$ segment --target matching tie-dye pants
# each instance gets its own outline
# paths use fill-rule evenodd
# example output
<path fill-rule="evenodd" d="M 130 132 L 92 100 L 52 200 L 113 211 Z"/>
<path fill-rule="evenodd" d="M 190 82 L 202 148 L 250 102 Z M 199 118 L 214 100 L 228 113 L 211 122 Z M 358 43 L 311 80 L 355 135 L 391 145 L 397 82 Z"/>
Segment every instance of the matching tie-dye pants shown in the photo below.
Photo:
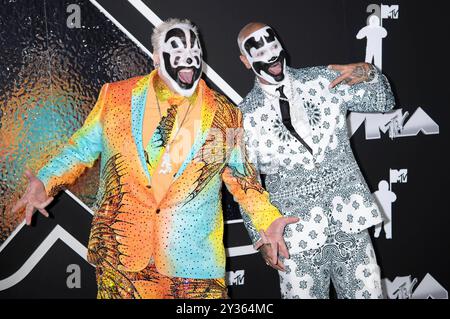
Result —
<path fill-rule="evenodd" d="M 97 299 L 227 299 L 227 289 L 224 278 L 212 279 L 199 279 L 171 277 L 162 274 L 158 272 L 154 264 L 149 264 L 149 266 L 139 272 L 133 273 L 120 271 L 115 268 L 104 265 L 97 266 L 96 274 L 98 290 Z"/>

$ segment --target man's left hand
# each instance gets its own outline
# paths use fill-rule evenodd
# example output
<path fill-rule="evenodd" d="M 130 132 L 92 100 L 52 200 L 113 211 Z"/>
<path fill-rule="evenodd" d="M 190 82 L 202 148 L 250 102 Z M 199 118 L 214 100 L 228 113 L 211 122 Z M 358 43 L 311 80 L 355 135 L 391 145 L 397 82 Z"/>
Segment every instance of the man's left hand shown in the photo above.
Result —
<path fill-rule="evenodd" d="M 330 89 L 334 88 L 337 84 L 344 83 L 349 85 L 353 85 L 369 80 L 369 72 L 372 68 L 372 65 L 367 63 L 353 63 L 355 64 L 341 65 L 337 65 L 333 64 L 328 66 L 329 69 L 339 72 L 340 76 L 333 81 L 331 83 L 329 87 Z"/>

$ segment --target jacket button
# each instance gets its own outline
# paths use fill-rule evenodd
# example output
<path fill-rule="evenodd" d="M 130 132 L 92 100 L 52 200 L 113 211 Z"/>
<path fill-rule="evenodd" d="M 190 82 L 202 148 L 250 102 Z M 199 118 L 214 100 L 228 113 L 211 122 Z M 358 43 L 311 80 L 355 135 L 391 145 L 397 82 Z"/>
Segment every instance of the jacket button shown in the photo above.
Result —
<path fill-rule="evenodd" d="M 160 213 L 160 209 L 159 208 L 156 210 L 156 214 L 159 214 Z"/>
<path fill-rule="evenodd" d="M 146 186 L 149 190 L 151 187 L 151 185 L 146 185 Z"/>

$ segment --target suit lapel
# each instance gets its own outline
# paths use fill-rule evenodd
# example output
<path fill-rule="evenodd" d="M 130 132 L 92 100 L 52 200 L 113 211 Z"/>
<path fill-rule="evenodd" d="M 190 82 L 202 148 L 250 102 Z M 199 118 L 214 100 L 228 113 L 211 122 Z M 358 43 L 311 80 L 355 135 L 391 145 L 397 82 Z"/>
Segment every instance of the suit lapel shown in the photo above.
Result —
<path fill-rule="evenodd" d="M 135 144 L 137 148 L 138 156 L 143 170 L 150 184 L 151 177 L 147 167 L 142 137 L 143 121 L 148 90 L 149 84 L 154 75 L 155 71 L 150 74 L 137 81 L 135 86 L 132 91 L 131 104 L 132 133 Z"/>
<path fill-rule="evenodd" d="M 304 83 L 305 82 L 298 78 L 301 74 L 296 75 L 294 72 L 297 70 L 291 68 L 287 68 L 287 73 L 291 79 L 292 83 L 292 90 L 294 90 L 294 95 L 297 94 L 301 96 L 302 92 L 306 88 L 302 87 L 302 83 Z M 316 144 L 312 143 L 312 144 L 308 143 L 304 140 L 303 139 L 302 146 L 306 149 L 307 149 L 312 156 L 314 156 L 317 150 Z M 302 103 L 300 98 L 297 98 L 296 101 L 298 101 L 299 105 L 295 107 L 299 107 L 303 108 L 307 118 L 309 124 L 310 122 L 311 124 L 311 118 L 312 114 L 307 110 L 304 104 L 300 104 Z M 310 125 L 309 129 L 311 130 L 311 136 L 314 136 L 314 131 L 313 133 L 312 128 Z M 304 145 L 306 144 L 309 148 L 309 149 Z M 297 134 L 299 134 L 298 131 Z"/>
<path fill-rule="evenodd" d="M 312 124 L 317 120 L 312 117 L 316 115 L 317 109 L 320 113 L 324 111 L 317 107 L 313 102 L 312 104 L 302 105 L 306 113 L 310 126 L 313 141 L 316 140 L 316 143 L 312 143 L 313 155 L 316 156 L 319 148 L 319 144 L 323 139 L 324 136 L 322 128 L 324 123 L 319 123 L 322 125 L 316 125 L 313 130 Z M 298 91 L 300 95 L 303 90 L 309 89 L 312 87 L 308 87 L 308 81 L 314 80 L 314 78 L 306 73 L 303 69 L 297 70 L 289 68 L 288 71 L 293 80 L 294 85 L 294 89 Z M 318 94 L 322 94 L 322 88 L 314 88 L 318 90 Z"/>

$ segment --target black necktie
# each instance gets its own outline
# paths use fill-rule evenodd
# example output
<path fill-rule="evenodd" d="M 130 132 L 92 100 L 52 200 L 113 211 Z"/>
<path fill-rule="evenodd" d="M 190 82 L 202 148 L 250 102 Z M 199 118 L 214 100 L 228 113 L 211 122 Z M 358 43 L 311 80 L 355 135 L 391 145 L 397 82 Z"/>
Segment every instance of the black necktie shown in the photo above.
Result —
<path fill-rule="evenodd" d="M 283 124 L 296 139 L 303 144 L 303 145 L 311 154 L 313 153 L 311 148 L 299 135 L 295 130 L 292 124 L 290 114 L 290 106 L 286 96 L 283 91 L 284 86 L 283 85 L 275 89 L 280 92 L 280 97 L 279 102 L 282 120 Z"/>

